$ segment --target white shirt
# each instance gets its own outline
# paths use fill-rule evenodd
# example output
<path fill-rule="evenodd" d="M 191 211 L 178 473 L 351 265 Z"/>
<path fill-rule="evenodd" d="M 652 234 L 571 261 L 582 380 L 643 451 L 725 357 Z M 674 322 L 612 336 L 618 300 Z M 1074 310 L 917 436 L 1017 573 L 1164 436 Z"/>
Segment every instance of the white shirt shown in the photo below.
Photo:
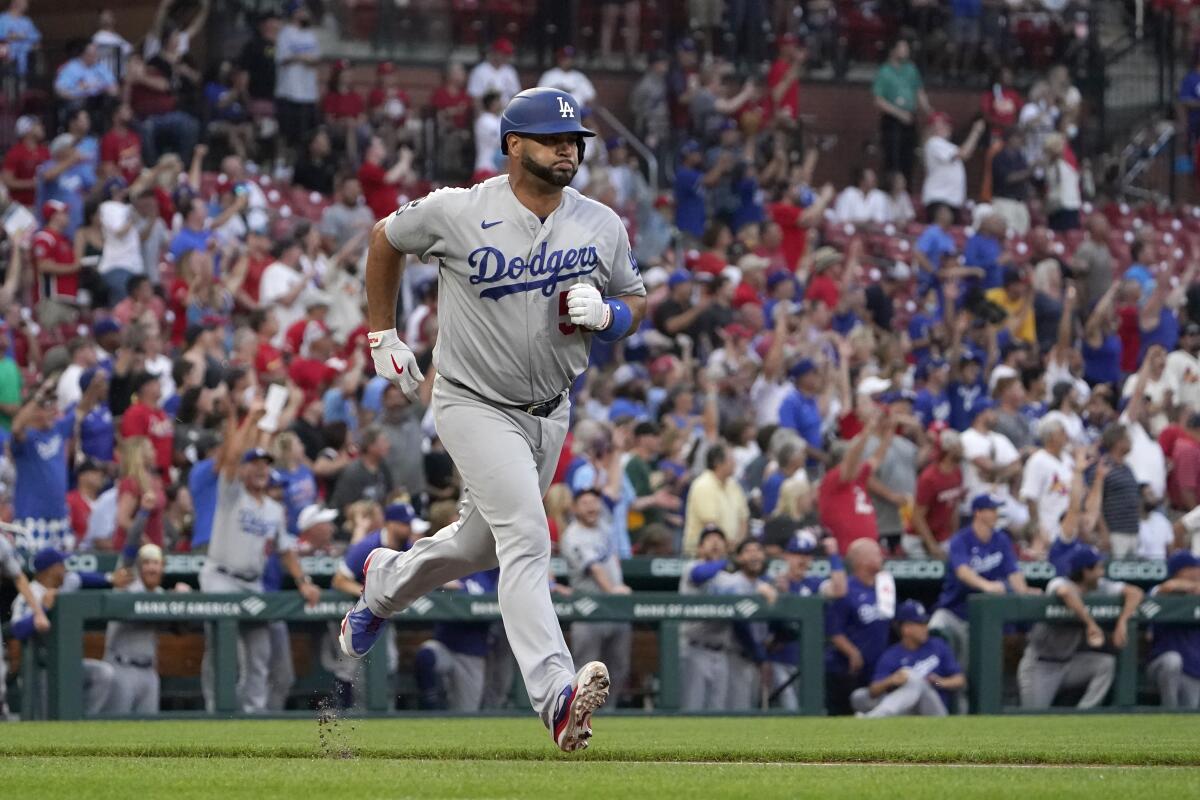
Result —
<path fill-rule="evenodd" d="M 1139 524 L 1137 549 L 1136 554 L 1139 558 L 1159 560 L 1165 559 L 1174 539 L 1173 529 L 1169 520 L 1159 511 L 1151 511 Z"/>
<path fill-rule="evenodd" d="M 501 145 L 500 129 L 501 121 L 498 115 L 486 111 L 480 113 L 474 122 L 474 135 L 476 151 L 475 171 L 486 171 L 494 173 L 498 172 L 496 157 Z"/>
<path fill-rule="evenodd" d="M 889 196 L 887 200 L 887 221 L 900 225 L 905 224 L 915 219 L 915 213 L 910 196 L 906 193 L 895 196 Z"/>
<path fill-rule="evenodd" d="M 177 387 L 173 377 L 173 362 L 170 357 L 160 354 L 144 362 L 144 370 L 148 373 L 157 377 L 160 383 L 161 395 L 160 406 L 177 393 Z"/>
<path fill-rule="evenodd" d="M 303 104 L 315 104 L 319 97 L 318 70 L 315 65 L 293 60 L 299 56 L 321 56 L 321 50 L 315 27 L 303 28 L 287 23 L 280 30 L 275 47 L 276 73 L 275 98 Z"/>
<path fill-rule="evenodd" d="M 557 67 L 553 67 L 542 74 L 538 81 L 537 85 L 541 87 L 552 87 L 571 94 L 583 107 L 589 106 L 596 97 L 596 91 L 591 81 L 578 69 L 564 70 Z"/>
<path fill-rule="evenodd" d="M 779 425 L 779 414 L 782 403 L 791 391 L 791 384 L 786 381 L 772 381 L 760 374 L 755 379 L 750 390 L 749 397 L 751 405 L 755 410 L 757 426 Z"/>
<path fill-rule="evenodd" d="M 1145 397 L 1150 399 L 1153 403 L 1161 405 L 1171 385 L 1165 372 L 1158 380 L 1148 380 L 1145 385 L 1143 393 Z M 1167 426 L 1168 420 L 1164 411 L 1150 417 L 1150 434 L 1157 436 Z M 1122 398 L 1132 397 L 1138 376 L 1134 374 L 1128 377 L 1123 385 L 1122 392 Z"/>
<path fill-rule="evenodd" d="M 1062 210 L 1077 210 L 1081 208 L 1082 204 L 1081 186 L 1079 172 L 1066 161 L 1060 158 L 1052 168 L 1058 170 L 1058 192 Z"/>
<path fill-rule="evenodd" d="M 130 224 L 133 220 L 133 210 L 130 205 L 117 201 L 104 201 L 98 208 L 98 218 L 103 234 L 103 246 L 97 270 L 103 274 L 119 268 L 127 269 L 134 274 L 144 274 L 145 272 L 138 229 L 136 225 Z"/>
<path fill-rule="evenodd" d="M 1123 414 L 1120 419 L 1129 433 L 1132 446 L 1126 461 L 1138 482 L 1149 484 L 1154 496 L 1160 498 L 1165 497 L 1166 469 L 1165 457 L 1159 444 L 1149 436 L 1141 424 L 1131 420 L 1127 414 Z"/>
<path fill-rule="evenodd" d="M 496 91 L 499 95 L 500 103 L 505 106 L 513 96 L 521 91 L 521 84 L 515 68 L 510 64 L 503 64 L 498 67 L 492 65 L 490 61 L 485 59 L 471 70 L 466 87 L 467 92 L 472 98 L 479 100 L 490 91 Z"/>
<path fill-rule="evenodd" d="M 1163 379 L 1171 390 L 1176 403 L 1186 406 L 1192 411 L 1200 410 L 1200 360 L 1184 350 L 1175 350 L 1167 355 Z"/>
<path fill-rule="evenodd" d="M 965 168 L 959 155 L 959 147 L 943 137 L 934 136 L 927 141 L 924 148 L 924 161 L 926 173 L 922 191 L 922 203 L 926 205 L 935 202 L 945 203 L 955 208 L 961 208 L 966 202 L 966 175 Z"/>
<path fill-rule="evenodd" d="M 1074 477 L 1074 459 L 1064 450 L 1058 459 L 1044 449 L 1039 449 L 1029 458 L 1024 468 L 1019 494 L 1021 500 L 1036 503 L 1039 526 L 1044 536 L 1053 542 L 1061 537 L 1061 519 L 1069 507 L 1070 488 Z"/>
<path fill-rule="evenodd" d="M 969 428 L 961 434 L 961 442 L 963 449 L 963 484 L 966 490 L 962 506 L 963 513 L 968 513 L 971 501 L 979 494 L 988 493 L 1005 502 L 1012 499 L 1007 483 L 996 483 L 983 480 L 978 469 L 973 462 L 976 458 L 987 457 L 998 467 L 1008 466 L 1019 459 L 1019 453 L 1007 437 L 993 431 L 981 432 L 973 428 Z"/>
<path fill-rule="evenodd" d="M 849 186 L 838 195 L 834 209 L 834 216 L 838 222 L 861 224 L 871 223 L 882 224 L 889 220 L 889 197 L 877 188 L 865 194 L 856 186 Z"/>
<path fill-rule="evenodd" d="M 85 369 L 81 366 L 71 363 L 63 371 L 56 386 L 56 397 L 59 410 L 62 410 L 73 403 L 77 403 L 82 397 L 82 391 L 79 385 L 79 380 Z"/>
<path fill-rule="evenodd" d="M 260 284 L 260 303 L 265 307 L 274 306 L 274 312 L 279 324 L 279 331 L 272 341 L 273 346 L 281 347 L 287 330 L 296 322 L 305 317 L 305 310 L 299 293 L 290 306 L 283 305 L 282 298 L 291 293 L 295 287 L 305 282 L 304 275 L 284 263 L 276 261 L 267 267 L 263 274 Z"/>
<path fill-rule="evenodd" d="M 1056 419 L 1063 427 L 1071 444 L 1088 445 L 1086 430 L 1082 420 L 1078 414 L 1074 413 L 1068 414 L 1060 410 L 1052 410 L 1045 415 L 1045 419 Z"/>

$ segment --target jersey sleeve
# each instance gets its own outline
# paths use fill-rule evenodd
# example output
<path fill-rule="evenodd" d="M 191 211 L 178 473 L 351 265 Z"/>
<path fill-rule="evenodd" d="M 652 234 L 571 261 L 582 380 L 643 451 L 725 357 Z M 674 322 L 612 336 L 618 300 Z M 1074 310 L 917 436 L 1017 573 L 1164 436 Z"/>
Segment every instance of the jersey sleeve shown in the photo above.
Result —
<path fill-rule="evenodd" d="M 950 542 L 948 557 L 948 571 L 952 573 L 956 571 L 960 566 L 969 565 L 969 556 L 967 548 L 961 538 L 956 536 Z"/>
<path fill-rule="evenodd" d="M 936 637 L 931 637 L 929 641 L 934 642 L 938 651 L 939 661 L 935 673 L 942 677 L 951 677 L 962 673 L 963 669 L 955 657 L 952 650 L 943 639 Z"/>
<path fill-rule="evenodd" d="M 572 570 L 582 573 L 586 572 L 591 566 L 604 560 L 607 555 L 597 542 L 589 541 L 583 536 L 567 535 L 563 544 L 562 552 Z"/>
<path fill-rule="evenodd" d="M 899 667 L 899 662 L 895 648 L 887 648 L 879 658 L 876 664 L 871 680 L 874 682 L 882 680 L 893 674 Z"/>
<path fill-rule="evenodd" d="M 386 219 L 384 230 L 390 244 L 400 252 L 418 255 L 423 260 L 432 257 L 441 258 L 444 253 L 444 242 L 445 220 L 443 205 L 446 195 L 435 191 L 423 198 L 416 199 L 401 207 Z"/>
<path fill-rule="evenodd" d="M 618 224 L 617 241 L 612 263 L 612 271 L 604 295 L 611 297 L 630 295 L 645 296 L 646 293 L 638 265 L 630 247 L 628 234 L 623 224 Z"/>

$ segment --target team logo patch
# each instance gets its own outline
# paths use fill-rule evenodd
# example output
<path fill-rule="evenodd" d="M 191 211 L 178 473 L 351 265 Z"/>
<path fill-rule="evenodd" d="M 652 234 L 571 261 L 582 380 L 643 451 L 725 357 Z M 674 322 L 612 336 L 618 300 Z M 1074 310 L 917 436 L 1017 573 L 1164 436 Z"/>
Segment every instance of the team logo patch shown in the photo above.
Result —
<path fill-rule="evenodd" d="M 558 100 L 559 112 L 561 118 L 574 118 L 575 114 L 573 107 L 563 98 L 559 96 Z"/>

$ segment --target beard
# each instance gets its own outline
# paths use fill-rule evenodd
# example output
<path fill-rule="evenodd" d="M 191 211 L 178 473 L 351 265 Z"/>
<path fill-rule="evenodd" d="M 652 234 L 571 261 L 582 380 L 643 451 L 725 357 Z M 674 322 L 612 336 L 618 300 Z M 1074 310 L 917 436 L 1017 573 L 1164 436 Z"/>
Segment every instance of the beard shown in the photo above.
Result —
<path fill-rule="evenodd" d="M 528 153 L 523 153 L 521 157 L 521 165 L 526 171 L 551 185 L 559 187 L 566 187 L 573 181 L 579 166 L 574 166 L 569 169 L 558 169 L 545 166 L 533 160 Z"/>

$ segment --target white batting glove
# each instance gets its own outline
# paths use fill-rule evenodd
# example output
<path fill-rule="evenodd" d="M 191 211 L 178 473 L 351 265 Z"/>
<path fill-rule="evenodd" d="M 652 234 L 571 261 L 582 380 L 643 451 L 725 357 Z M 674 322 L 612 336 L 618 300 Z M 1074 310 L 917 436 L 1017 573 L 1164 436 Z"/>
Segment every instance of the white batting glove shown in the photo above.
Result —
<path fill-rule="evenodd" d="M 604 330 L 611 324 L 612 316 L 612 310 L 605 302 L 599 290 L 590 284 L 580 283 L 570 289 L 567 296 L 569 317 L 573 324 L 592 330 Z"/>
<path fill-rule="evenodd" d="M 377 375 L 384 377 L 403 391 L 412 402 L 418 400 L 418 389 L 424 378 L 412 350 L 399 337 L 395 328 L 387 331 L 368 333 L 368 339 Z"/>

